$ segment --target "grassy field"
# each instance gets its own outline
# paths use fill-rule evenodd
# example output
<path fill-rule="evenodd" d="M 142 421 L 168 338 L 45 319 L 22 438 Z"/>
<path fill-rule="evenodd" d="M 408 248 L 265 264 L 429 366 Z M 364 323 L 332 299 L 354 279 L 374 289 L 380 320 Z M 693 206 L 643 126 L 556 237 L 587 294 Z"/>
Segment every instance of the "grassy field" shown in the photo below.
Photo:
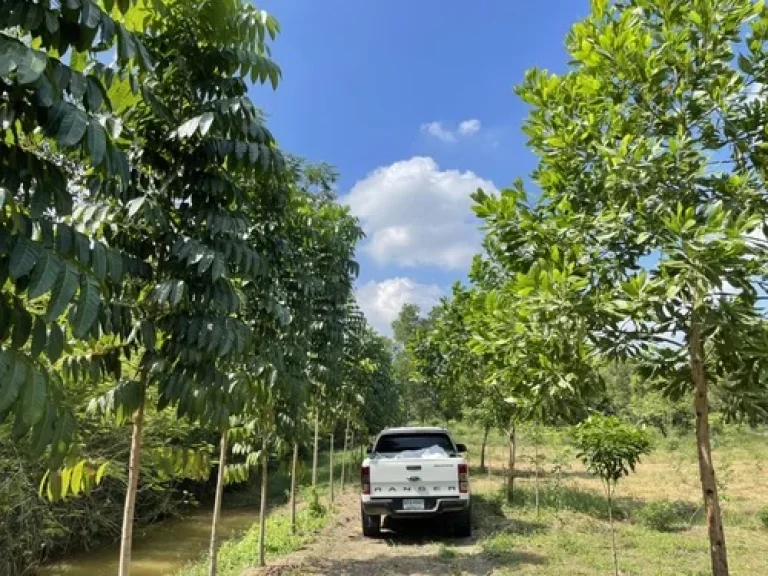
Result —
<path fill-rule="evenodd" d="M 548 430 L 539 435 L 539 510 L 535 506 L 534 436 L 529 429 L 519 437 L 518 468 L 514 500 L 510 504 L 503 491 L 507 450 L 504 438 L 492 433 L 485 461 L 491 464 L 487 472 L 478 470 L 482 432 L 459 424 L 450 426 L 458 442 L 469 444 L 477 530 L 482 551 L 493 558 L 495 569 L 500 574 L 564 576 L 606 574 L 612 572 L 607 504 L 600 481 L 585 471 L 565 433 Z M 654 452 L 643 460 L 635 473 L 619 483 L 615 516 L 620 569 L 624 574 L 655 576 L 705 575 L 710 573 L 707 534 L 702 511 L 694 437 L 668 438 L 657 437 Z M 726 526 L 726 536 L 732 575 L 768 575 L 768 433 L 728 428 L 714 436 L 714 454 Z M 447 546 L 441 556 L 449 569 L 459 549 Z"/>
<path fill-rule="evenodd" d="M 460 424 L 449 425 L 457 441 L 468 444 L 474 500 L 475 536 L 470 543 L 441 538 L 434 554 L 426 558 L 430 574 L 485 574 L 488 566 L 495 575 L 566 576 L 609 574 L 613 572 L 607 504 L 600 481 L 584 470 L 565 432 L 542 430 L 536 450 L 533 430 L 523 430 L 518 439 L 518 466 L 514 500 L 509 502 L 504 491 L 507 454 L 506 440 L 497 433 L 490 436 L 486 459 L 488 470 L 478 470 L 482 431 Z M 710 574 L 707 534 L 702 511 L 695 447 L 692 436 L 665 438 L 657 436 L 653 452 L 641 462 L 635 473 L 619 482 L 614 514 L 621 574 L 635 576 L 702 576 Z M 768 432 L 726 428 L 713 437 L 732 575 L 739 576 L 760 576 L 768 572 Z M 276 473 L 272 492 L 275 506 L 268 522 L 268 557 L 277 558 L 309 544 L 319 529 L 329 521 L 331 514 L 310 514 L 305 504 L 300 517 L 300 534 L 292 536 L 288 527 L 286 507 L 280 504 L 286 478 Z M 224 545 L 221 551 L 221 574 L 236 575 L 255 561 L 258 529 L 256 524 L 245 535 Z M 196 576 L 206 573 L 204 559 L 186 568 L 178 576 Z M 321 502 L 328 504 L 327 460 L 325 456 L 319 478 L 323 480 Z M 357 462 L 351 466 L 351 489 L 356 489 Z M 304 503 L 311 499 L 306 485 L 302 489 Z M 536 480 L 534 461 L 539 452 L 539 472 Z M 375 563 L 366 565 L 371 574 L 377 573 Z M 337 455 L 335 468 L 337 483 L 340 462 Z M 392 559 L 385 559 L 384 566 L 391 566 Z M 538 488 L 538 511 L 536 504 L 536 484 Z"/>

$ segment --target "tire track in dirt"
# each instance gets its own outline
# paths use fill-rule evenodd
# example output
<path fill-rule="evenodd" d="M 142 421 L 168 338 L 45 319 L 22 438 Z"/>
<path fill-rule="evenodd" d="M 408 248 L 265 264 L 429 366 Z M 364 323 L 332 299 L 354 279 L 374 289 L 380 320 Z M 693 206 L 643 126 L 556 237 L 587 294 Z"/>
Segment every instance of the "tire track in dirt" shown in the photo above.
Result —
<path fill-rule="evenodd" d="M 389 526 L 385 523 L 381 537 L 373 539 L 362 537 L 360 520 L 359 495 L 355 493 L 346 493 L 336 503 L 337 512 L 331 521 L 312 544 L 305 549 L 290 555 L 259 571 L 250 571 L 242 576 L 292 576 L 296 575 L 315 576 L 323 575 L 354 576 L 393 575 L 426 576 L 441 576 L 449 574 L 487 575 L 493 573 L 493 562 L 482 554 L 475 535 L 468 539 L 457 539 L 447 535 L 445 519 L 404 522 Z"/>

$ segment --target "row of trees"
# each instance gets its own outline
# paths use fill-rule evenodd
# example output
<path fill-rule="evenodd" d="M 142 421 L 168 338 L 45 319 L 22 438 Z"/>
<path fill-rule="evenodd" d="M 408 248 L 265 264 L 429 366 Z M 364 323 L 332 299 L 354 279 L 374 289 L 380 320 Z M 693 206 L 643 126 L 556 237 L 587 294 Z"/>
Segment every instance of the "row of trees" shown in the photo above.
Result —
<path fill-rule="evenodd" d="M 217 526 L 225 483 L 242 481 L 259 466 L 266 495 L 268 453 L 292 448 L 294 477 L 299 446 L 309 440 L 314 419 L 316 455 L 320 427 L 333 432 L 339 421 L 366 434 L 371 410 L 389 410 L 391 402 L 373 408 L 365 401 L 391 387 L 388 343 L 372 332 L 354 303 L 355 245 L 363 235 L 357 221 L 333 197 L 334 172 L 325 165 L 314 166 L 283 153 L 248 94 L 252 83 L 278 85 L 282 73 L 270 57 L 269 43 L 279 32 L 277 20 L 243 0 L 68 0 L 64 2 L 9 0 L 0 7 L 0 284 L 0 434 L 21 445 L 30 458 L 42 458 L 48 469 L 40 490 L 53 500 L 88 492 L 109 477 L 126 478 L 119 574 L 128 575 L 138 488 L 147 459 L 167 478 L 205 479 L 214 465 L 218 470 L 210 554 L 210 574 L 216 574 Z M 218 434 L 218 458 L 211 462 L 207 438 L 196 438 L 193 447 L 169 437 L 144 450 L 147 421 L 166 408 L 195 428 Z M 110 457 L 90 458 L 88 428 L 99 419 L 132 428 L 128 460 L 119 465 Z M 4 572 L 22 571 L 31 560 L 27 554 L 17 563 L 11 554 Z"/>
<path fill-rule="evenodd" d="M 684 399 L 693 408 L 702 494 L 706 515 L 713 575 L 728 575 L 728 561 L 709 434 L 710 394 L 715 390 L 723 416 L 756 424 L 768 416 L 768 326 L 763 305 L 768 258 L 766 189 L 768 134 L 767 68 L 768 12 L 763 3 L 746 0 L 593 0 L 591 14 L 573 27 L 566 41 L 571 60 L 569 71 L 561 76 L 533 68 L 516 92 L 531 108 L 524 130 L 540 162 L 532 175 L 535 194 L 521 179 L 498 195 L 477 191 L 474 209 L 485 225 L 484 255 L 475 258 L 468 288 L 455 287 L 452 295 L 432 312 L 408 344 L 413 383 L 432 382 L 439 388 L 438 405 L 446 414 L 463 405 L 489 426 L 503 426 L 513 443 L 515 422 L 579 421 L 605 399 L 605 374 L 630 365 L 640 374 L 645 387 L 659 392 L 655 400 L 677 408 Z"/>

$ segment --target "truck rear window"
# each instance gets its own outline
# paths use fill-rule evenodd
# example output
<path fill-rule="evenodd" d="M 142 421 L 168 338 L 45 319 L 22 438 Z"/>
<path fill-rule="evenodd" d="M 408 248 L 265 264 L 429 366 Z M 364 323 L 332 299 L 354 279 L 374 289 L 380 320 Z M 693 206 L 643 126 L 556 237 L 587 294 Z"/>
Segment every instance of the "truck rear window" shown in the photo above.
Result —
<path fill-rule="evenodd" d="M 454 453 L 455 449 L 449 437 L 444 434 L 435 433 L 431 434 L 388 434 L 380 438 L 377 443 L 374 450 L 375 452 L 385 454 L 416 450 L 421 450 L 429 448 L 433 446 L 438 446 L 450 454 Z"/>

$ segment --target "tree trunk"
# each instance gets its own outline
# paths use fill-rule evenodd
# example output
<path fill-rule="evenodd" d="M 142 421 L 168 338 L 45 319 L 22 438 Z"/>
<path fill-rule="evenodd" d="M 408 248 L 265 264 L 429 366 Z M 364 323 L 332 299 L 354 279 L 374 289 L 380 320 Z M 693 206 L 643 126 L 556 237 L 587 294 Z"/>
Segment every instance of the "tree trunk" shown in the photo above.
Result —
<path fill-rule="evenodd" d="M 615 537 L 615 530 L 613 522 L 612 513 L 612 492 L 611 487 L 609 482 L 607 488 L 608 505 L 609 517 L 609 525 L 611 534 L 612 550 L 615 576 L 619 576 L 618 560 L 617 555 L 617 551 Z"/>
<path fill-rule="evenodd" d="M 312 487 L 315 488 L 317 484 L 318 459 L 319 441 L 319 409 L 320 408 L 316 407 L 315 412 L 313 456 L 312 477 Z"/>
<path fill-rule="evenodd" d="M 703 494 L 709 538 L 712 570 L 713 576 L 727 576 L 729 572 L 725 539 L 710 441 L 709 432 L 709 416 L 708 387 L 704 367 L 704 350 L 700 332 L 701 328 L 694 309 L 689 339 L 691 371 L 694 388 L 694 403 L 696 418 L 696 435 L 700 480 Z"/>
<path fill-rule="evenodd" d="M 485 470 L 485 463 L 486 449 L 487 443 L 490 427 L 486 425 L 484 432 L 483 440 L 481 447 L 481 451 L 480 470 L 483 471 Z"/>
<path fill-rule="evenodd" d="M 329 476 L 330 498 L 330 503 L 333 504 L 334 500 L 334 458 L 333 460 L 334 452 L 334 440 L 333 433 L 331 433 L 330 438 L 329 465 Z"/>
<path fill-rule="evenodd" d="M 535 505 L 536 515 L 539 519 L 540 511 L 539 484 L 539 430 L 537 424 L 534 448 L 534 452 L 535 468 L 534 473 L 535 495 Z"/>
<path fill-rule="evenodd" d="M 297 480 L 298 458 L 299 446 L 298 442 L 294 442 L 293 451 L 291 478 L 290 510 L 291 533 L 296 534 L 296 502 Z"/>
<path fill-rule="evenodd" d="M 219 467 L 215 496 L 210 543 L 210 553 L 209 576 L 216 576 L 217 572 L 218 536 L 218 528 L 221 510 L 225 473 L 227 449 L 227 432 L 225 429 L 221 435 L 220 444 Z"/>
<path fill-rule="evenodd" d="M 516 429 L 513 424 L 508 431 L 508 445 L 509 449 L 508 456 L 508 466 L 507 489 L 507 494 L 509 502 L 513 502 L 514 498 L 514 484 L 516 469 L 515 471 L 516 461 Z"/>
<path fill-rule="evenodd" d="M 340 485 L 340 490 L 343 494 L 345 485 L 345 477 L 347 454 L 348 445 L 349 429 L 349 418 L 347 418 L 345 432 L 343 447 L 342 456 L 342 463 Z"/>
<path fill-rule="evenodd" d="M 355 439 L 355 432 L 354 427 L 351 431 L 351 434 L 349 448 L 351 458 L 353 461 L 350 465 L 355 462 L 354 461 Z"/>
<path fill-rule="evenodd" d="M 145 404 L 145 392 L 142 386 L 140 404 L 133 417 L 132 436 L 129 460 L 129 477 L 124 508 L 118 574 L 120 576 L 129 576 L 130 572 L 132 541 L 132 532 L 139 474 Z"/>
<path fill-rule="evenodd" d="M 268 441 L 266 435 L 263 440 L 261 458 L 261 469 L 262 473 L 261 484 L 259 531 L 258 565 L 262 567 L 265 566 L 265 531 L 267 507 L 268 485 Z"/>

